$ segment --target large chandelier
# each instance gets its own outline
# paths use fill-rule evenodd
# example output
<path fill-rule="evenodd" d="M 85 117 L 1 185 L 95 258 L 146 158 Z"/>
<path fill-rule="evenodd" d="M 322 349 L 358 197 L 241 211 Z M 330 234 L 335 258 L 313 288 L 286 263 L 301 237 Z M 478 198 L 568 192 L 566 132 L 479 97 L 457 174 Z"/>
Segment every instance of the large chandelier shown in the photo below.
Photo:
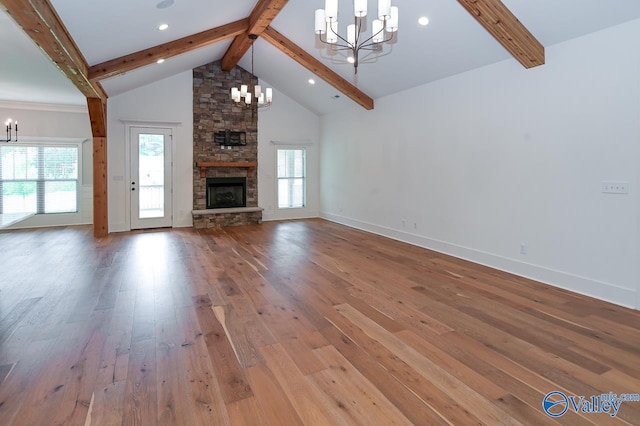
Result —
<path fill-rule="evenodd" d="M 325 9 L 319 9 L 315 11 L 315 32 L 321 42 L 328 45 L 329 49 L 341 51 L 347 51 L 347 61 L 354 64 L 354 73 L 357 74 L 359 62 L 364 62 L 359 56 L 361 50 L 380 52 L 383 44 L 393 40 L 393 34 L 398 30 L 398 7 L 391 6 L 391 0 L 378 0 L 378 19 L 373 19 L 371 27 L 372 35 L 367 37 L 363 32 L 366 30 L 367 0 L 353 0 L 354 10 L 354 23 L 347 26 L 346 37 L 340 36 L 338 25 L 338 0 L 325 0 Z"/>
<path fill-rule="evenodd" d="M 273 93 L 272 88 L 266 88 L 265 92 L 262 92 L 262 87 L 259 85 L 255 85 L 253 90 L 258 107 L 264 107 L 271 106 L 273 98 Z M 234 87 L 231 90 L 231 98 L 234 102 L 239 103 L 243 100 L 246 105 L 251 105 L 252 101 L 252 93 L 248 89 L 248 85 L 242 84 L 240 88 Z M 251 34 L 248 36 L 251 40 L 251 75 L 254 76 L 254 42 L 257 38 L 257 35 Z"/>
<path fill-rule="evenodd" d="M 15 138 L 13 141 L 16 142 L 18 141 L 18 123 L 17 121 L 13 122 L 10 118 L 5 122 L 6 130 L 6 139 L 0 139 L 0 142 L 12 142 L 12 137 L 13 126 L 15 126 Z"/>

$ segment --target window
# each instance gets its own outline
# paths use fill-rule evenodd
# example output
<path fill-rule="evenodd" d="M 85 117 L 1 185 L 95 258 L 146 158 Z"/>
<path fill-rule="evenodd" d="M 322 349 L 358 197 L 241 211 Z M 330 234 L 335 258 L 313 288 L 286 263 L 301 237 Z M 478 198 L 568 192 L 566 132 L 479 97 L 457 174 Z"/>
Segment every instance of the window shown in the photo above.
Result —
<path fill-rule="evenodd" d="M 0 145 L 0 213 L 62 213 L 77 212 L 78 198 L 78 180 L 79 148 L 75 145 L 35 145 L 22 144 L 18 145 Z"/>
<path fill-rule="evenodd" d="M 301 208 L 305 206 L 306 166 L 306 149 L 295 148 L 297 149 L 277 149 L 277 156 L 278 197 L 278 208 Z"/>

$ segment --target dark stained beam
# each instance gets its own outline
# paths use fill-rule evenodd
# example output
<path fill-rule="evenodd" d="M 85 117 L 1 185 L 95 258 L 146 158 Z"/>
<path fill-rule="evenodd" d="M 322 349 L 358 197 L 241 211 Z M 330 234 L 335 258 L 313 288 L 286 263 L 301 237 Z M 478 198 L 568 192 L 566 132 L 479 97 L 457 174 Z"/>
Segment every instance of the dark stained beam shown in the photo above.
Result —
<path fill-rule="evenodd" d="M 201 48 L 240 34 L 245 34 L 249 26 L 249 20 L 248 18 L 237 21 L 169 42 L 120 57 L 89 67 L 89 77 L 92 81 L 104 79 L 130 71 L 154 63 L 159 59 L 166 59 Z"/>
<path fill-rule="evenodd" d="M 105 237 L 108 233 L 108 213 L 107 182 L 107 130 L 106 105 L 101 98 L 87 98 L 87 103 L 93 138 L 93 224 L 94 236 L 98 238 Z"/>
<path fill-rule="evenodd" d="M 325 81 L 368 110 L 374 109 L 374 103 L 373 99 L 333 71 L 318 60 L 278 32 L 271 27 L 267 27 L 261 37 L 270 43 L 284 53 Z"/>
<path fill-rule="evenodd" d="M 541 65 L 545 63 L 545 52 L 543 46 L 513 14 L 500 0 L 458 0 L 461 5 L 499 42 L 526 68 L 530 68 Z"/>
<path fill-rule="evenodd" d="M 221 63 L 222 70 L 228 71 L 235 67 L 244 54 L 248 51 L 251 46 L 251 41 L 247 36 L 251 34 L 259 36 L 271 23 L 276 16 L 286 4 L 288 0 L 259 0 L 249 16 L 249 27 L 245 34 L 236 36 L 234 40 L 223 57 Z"/>
<path fill-rule="evenodd" d="M 46 56 L 59 68 L 86 97 L 98 98 L 105 100 L 107 96 L 100 84 L 91 82 L 88 77 L 88 66 L 86 61 L 53 7 L 48 0 L 0 0 L 0 5 L 41 49 Z"/>

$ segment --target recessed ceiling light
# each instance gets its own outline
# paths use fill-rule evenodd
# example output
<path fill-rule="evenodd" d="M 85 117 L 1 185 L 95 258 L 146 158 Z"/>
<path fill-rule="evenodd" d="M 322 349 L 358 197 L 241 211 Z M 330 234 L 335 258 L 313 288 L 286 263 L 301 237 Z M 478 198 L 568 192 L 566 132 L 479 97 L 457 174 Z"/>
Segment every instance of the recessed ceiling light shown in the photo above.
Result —
<path fill-rule="evenodd" d="M 429 24 L 429 19 L 425 16 L 423 16 L 418 19 L 418 23 L 422 26 L 425 26 Z"/>
<path fill-rule="evenodd" d="M 160 25 L 159 24 L 158 30 L 163 31 L 167 29 L 168 29 L 169 25 L 165 23 L 164 23 Z"/>
<path fill-rule="evenodd" d="M 313 85 L 315 84 L 315 80 L 311 78 L 308 80 L 309 85 L 310 84 Z"/>
<path fill-rule="evenodd" d="M 164 58 L 160 58 L 162 59 L 158 59 L 157 62 L 159 64 L 163 63 L 165 60 Z"/>
<path fill-rule="evenodd" d="M 355 59 L 351 56 L 350 56 L 347 58 L 347 62 L 353 64 L 355 61 Z"/>
<path fill-rule="evenodd" d="M 156 8 L 161 9 L 167 8 L 174 4 L 174 0 L 163 0 L 158 3 L 157 2 Z"/>

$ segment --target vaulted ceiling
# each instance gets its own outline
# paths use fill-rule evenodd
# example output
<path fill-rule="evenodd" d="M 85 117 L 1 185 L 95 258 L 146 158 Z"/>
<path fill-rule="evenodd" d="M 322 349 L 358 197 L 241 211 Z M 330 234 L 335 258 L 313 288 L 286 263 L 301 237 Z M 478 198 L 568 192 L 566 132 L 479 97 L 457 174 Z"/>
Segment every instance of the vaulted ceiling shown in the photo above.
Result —
<path fill-rule="evenodd" d="M 425 83 L 513 57 L 497 40 L 507 40 L 518 33 L 490 34 L 485 27 L 499 28 L 513 24 L 503 19 L 482 23 L 482 17 L 489 15 L 473 9 L 485 2 L 474 0 L 392 0 L 400 9 L 399 33 L 388 54 L 377 59 L 374 63 L 361 65 L 356 77 L 352 66 L 335 60 L 315 39 L 313 29 L 315 9 L 324 7 L 324 0 L 287 1 L 275 0 L 260 2 L 253 0 L 177 0 L 168 8 L 155 7 L 160 0 L 133 1 L 127 0 L 92 1 L 50 0 L 89 68 L 87 74 L 95 79 L 86 84 L 101 86 L 109 97 L 222 58 L 225 65 L 237 62 L 245 69 L 251 69 L 251 59 L 245 32 L 250 26 L 253 33 L 264 33 L 255 43 L 255 75 L 314 112 L 323 114 L 356 102 L 367 107 L 355 94 L 361 93 L 375 99 Z M 0 54 L 3 59 L 0 77 L 0 100 L 86 105 L 85 96 L 47 60 L 26 35 L 5 14 L 0 14 Z M 640 17 L 640 3 L 636 0 L 502 0 L 504 4 L 544 47 Z M 120 66 L 130 58 L 144 59 L 144 55 L 126 56 L 141 51 L 162 56 L 163 52 L 174 52 L 180 47 L 187 52 L 170 57 L 162 64 L 154 63 L 133 69 Z M 341 0 L 339 13 L 344 26 L 352 15 L 352 0 Z M 25 1 L 0 0 L 8 9 Z M 417 21 L 420 16 L 427 16 L 431 23 L 423 28 Z M 369 10 L 374 13 L 378 2 L 369 0 Z M 161 22 L 170 25 L 167 31 L 157 31 Z M 312 76 L 317 83 L 312 86 L 307 82 Z M 519 45 L 516 50 L 527 50 L 527 46 Z M 199 42 L 197 50 L 187 48 Z M 34 5 L 45 0 L 31 0 Z M 286 48 L 273 47 L 284 43 Z"/>

